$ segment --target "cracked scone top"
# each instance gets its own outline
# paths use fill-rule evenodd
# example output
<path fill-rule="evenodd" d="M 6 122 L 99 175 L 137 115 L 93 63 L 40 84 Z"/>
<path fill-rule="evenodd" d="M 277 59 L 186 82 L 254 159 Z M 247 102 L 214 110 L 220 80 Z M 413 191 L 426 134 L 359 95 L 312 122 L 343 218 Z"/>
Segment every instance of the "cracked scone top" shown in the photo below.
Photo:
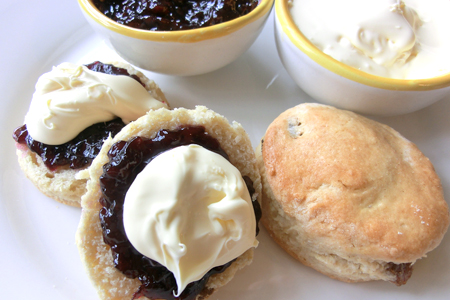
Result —
<path fill-rule="evenodd" d="M 353 113 L 318 104 L 302 104 L 284 112 L 269 126 L 257 154 L 263 185 L 263 223 L 273 238 L 289 253 L 303 263 L 333 278 L 350 282 L 376 280 L 387 280 L 400 285 L 405 283 L 411 275 L 413 263 L 439 245 L 449 224 L 448 206 L 444 199 L 440 181 L 430 161 L 419 151 L 417 147 L 391 128 Z"/>

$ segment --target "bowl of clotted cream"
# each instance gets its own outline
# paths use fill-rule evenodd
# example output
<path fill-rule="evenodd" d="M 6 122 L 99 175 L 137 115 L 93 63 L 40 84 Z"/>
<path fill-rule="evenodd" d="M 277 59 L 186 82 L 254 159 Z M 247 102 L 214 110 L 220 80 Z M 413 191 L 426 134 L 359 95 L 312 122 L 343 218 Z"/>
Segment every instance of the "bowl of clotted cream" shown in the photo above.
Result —
<path fill-rule="evenodd" d="M 150 1 L 78 0 L 81 10 L 89 23 L 94 29 L 118 55 L 130 63 L 140 68 L 159 73 L 184 76 L 202 74 L 216 70 L 234 61 L 250 47 L 259 35 L 271 10 L 274 0 L 216 0 L 172 1 L 158 0 Z"/>
<path fill-rule="evenodd" d="M 362 113 L 376 115 L 399 115 L 419 110 L 441 99 L 450 94 L 450 41 L 448 34 L 450 19 L 447 15 L 450 10 L 450 1 L 444 0 L 326 0 L 322 1 L 308 0 L 275 0 L 275 36 L 278 52 L 284 66 L 296 83 L 308 94 L 317 101 Z"/>

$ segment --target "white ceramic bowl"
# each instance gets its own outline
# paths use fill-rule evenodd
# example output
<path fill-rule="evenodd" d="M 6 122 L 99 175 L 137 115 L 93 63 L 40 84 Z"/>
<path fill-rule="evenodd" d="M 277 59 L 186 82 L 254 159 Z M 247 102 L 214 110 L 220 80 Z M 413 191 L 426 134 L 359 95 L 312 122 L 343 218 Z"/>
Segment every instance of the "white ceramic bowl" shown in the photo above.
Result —
<path fill-rule="evenodd" d="M 289 11 L 288 0 L 275 0 L 275 36 L 278 52 L 283 64 L 290 75 L 299 86 L 308 94 L 317 101 L 327 104 L 361 113 L 375 115 L 396 115 L 408 113 L 421 109 L 437 101 L 450 94 L 450 73 L 443 76 L 427 79 L 409 80 L 393 79 L 372 75 L 346 65 L 325 54 L 311 43 L 301 32 L 295 24 Z"/>
<path fill-rule="evenodd" d="M 234 61 L 250 47 L 259 35 L 273 5 L 273 0 L 261 0 L 258 6 L 248 14 L 227 22 L 203 28 L 177 31 L 151 31 L 137 29 L 119 24 L 105 16 L 93 5 L 91 0 L 78 0 L 81 9 L 91 26 L 106 40 L 107 44 L 117 52 L 123 59 L 136 66 L 154 72 L 173 75 L 198 75 L 216 70 Z"/>

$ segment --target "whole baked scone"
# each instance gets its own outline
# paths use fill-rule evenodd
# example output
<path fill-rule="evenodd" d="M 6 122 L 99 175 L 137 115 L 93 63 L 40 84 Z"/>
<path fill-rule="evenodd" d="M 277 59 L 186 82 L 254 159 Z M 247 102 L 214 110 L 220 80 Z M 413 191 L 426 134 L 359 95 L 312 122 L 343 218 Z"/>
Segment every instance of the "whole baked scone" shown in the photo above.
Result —
<path fill-rule="evenodd" d="M 122 62 L 114 62 L 107 64 L 96 62 L 85 66 L 68 63 L 61 64 L 39 78 L 30 108 L 25 119 L 25 125 L 16 129 L 13 135 L 16 145 L 19 164 L 24 173 L 42 193 L 64 204 L 80 207 L 81 196 L 86 192 L 86 180 L 77 178 L 78 171 L 87 169 L 95 155 L 99 152 L 104 139 L 110 134 L 115 135 L 127 123 L 145 114 L 148 110 L 168 106 L 165 96 L 156 84 L 130 65 Z M 131 107 L 122 100 L 130 98 L 138 103 Z"/>
<path fill-rule="evenodd" d="M 411 143 L 390 127 L 365 118 L 354 113 L 319 104 L 301 104 L 284 112 L 270 124 L 257 152 L 257 159 L 263 186 L 262 208 L 263 212 L 262 222 L 274 240 L 290 254 L 301 262 L 330 277 L 347 282 L 386 280 L 402 286 L 411 276 L 413 264 L 440 244 L 449 224 L 449 213 L 447 204 L 444 199 L 440 181 L 430 161 Z"/>
<path fill-rule="evenodd" d="M 100 299 L 176 299 L 205 299 L 217 289 L 229 282 L 237 271 L 252 262 L 253 248 L 257 246 L 258 221 L 261 215 L 258 199 L 261 194 L 261 183 L 255 155 L 249 139 L 241 125 L 235 122 L 231 124 L 222 116 L 202 106 L 198 106 L 195 110 L 180 108 L 172 110 L 162 109 L 151 111 L 126 127 L 113 138 L 106 140 L 101 151 L 83 176 L 88 179 L 87 192 L 82 198 L 82 214 L 76 237 L 76 241 L 82 261 Z"/>

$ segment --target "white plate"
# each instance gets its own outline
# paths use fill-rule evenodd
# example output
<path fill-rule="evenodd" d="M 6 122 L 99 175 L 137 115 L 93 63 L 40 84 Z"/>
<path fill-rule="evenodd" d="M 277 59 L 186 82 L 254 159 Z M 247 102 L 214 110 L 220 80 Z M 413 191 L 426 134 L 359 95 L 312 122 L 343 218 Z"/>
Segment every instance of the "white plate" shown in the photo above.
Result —
<path fill-rule="evenodd" d="M 21 172 L 17 163 L 14 144 L 11 135 L 14 129 L 22 124 L 37 78 L 60 62 L 89 62 L 96 59 L 107 60 L 116 57 L 92 31 L 83 18 L 75 1 L 42 0 L 38 1 L 2 0 L 0 4 L 0 69 L 1 156 L 0 225 L 0 299 L 98 299 L 85 275 L 73 240 L 81 210 L 62 205 L 40 194 Z M 283 111 L 299 103 L 312 100 L 301 91 L 289 77 L 279 61 L 273 39 L 273 17 L 271 16 L 262 34 L 250 50 L 229 66 L 207 75 L 185 78 L 145 73 L 160 85 L 172 105 L 192 108 L 199 103 L 243 124 L 255 147 L 271 121 Z M 333 280 L 297 262 L 279 248 L 263 230 L 260 236 L 261 241 L 253 264 L 238 274 L 233 281 L 216 293 L 211 299 L 360 299 L 447 299 L 450 294 L 450 235 L 446 236 L 442 244 L 425 259 L 417 262 L 412 278 L 402 288 L 383 282 L 348 284 Z M 448 195 L 450 186 L 450 97 L 423 110 L 406 116 L 376 119 L 393 127 L 419 146 L 434 164 Z"/>

